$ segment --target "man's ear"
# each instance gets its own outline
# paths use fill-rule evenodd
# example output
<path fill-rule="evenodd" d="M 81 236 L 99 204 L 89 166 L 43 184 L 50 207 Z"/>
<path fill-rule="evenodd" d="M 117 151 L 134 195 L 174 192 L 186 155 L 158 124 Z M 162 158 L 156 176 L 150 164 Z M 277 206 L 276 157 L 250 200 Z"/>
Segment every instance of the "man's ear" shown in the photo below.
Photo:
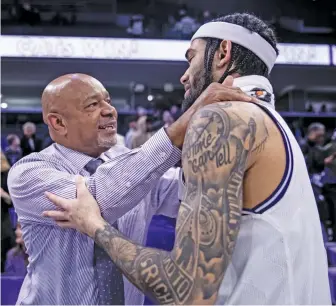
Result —
<path fill-rule="evenodd" d="M 231 59 L 231 51 L 232 45 L 231 41 L 225 40 L 223 40 L 220 45 L 216 57 L 217 55 L 217 64 L 216 64 L 218 68 L 222 68 L 226 65 L 228 64 Z"/>
<path fill-rule="evenodd" d="M 49 113 L 47 116 L 47 120 L 46 120 L 48 125 L 55 133 L 63 136 L 67 134 L 67 127 L 65 119 L 59 114 L 55 113 Z"/>

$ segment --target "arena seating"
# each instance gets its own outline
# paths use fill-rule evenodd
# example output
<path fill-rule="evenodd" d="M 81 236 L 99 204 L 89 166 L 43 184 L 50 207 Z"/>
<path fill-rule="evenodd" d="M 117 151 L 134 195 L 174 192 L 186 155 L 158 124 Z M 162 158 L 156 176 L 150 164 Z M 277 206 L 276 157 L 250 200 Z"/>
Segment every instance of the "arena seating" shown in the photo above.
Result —
<path fill-rule="evenodd" d="M 2 274 L 1 277 L 1 305 L 15 305 L 16 303 L 19 292 L 24 279 L 23 277 L 12 276 L 10 275 Z"/>

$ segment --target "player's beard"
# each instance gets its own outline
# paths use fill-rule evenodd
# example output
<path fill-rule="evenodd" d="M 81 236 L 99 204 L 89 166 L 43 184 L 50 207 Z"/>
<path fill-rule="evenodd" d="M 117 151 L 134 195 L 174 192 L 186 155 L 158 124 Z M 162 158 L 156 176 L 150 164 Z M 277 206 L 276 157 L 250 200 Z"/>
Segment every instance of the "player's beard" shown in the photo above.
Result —
<path fill-rule="evenodd" d="M 191 84 L 189 95 L 183 100 L 181 108 L 184 113 L 197 99 L 208 86 L 213 82 L 213 78 L 212 73 L 203 68 L 202 67 L 195 75 L 193 84 Z"/>

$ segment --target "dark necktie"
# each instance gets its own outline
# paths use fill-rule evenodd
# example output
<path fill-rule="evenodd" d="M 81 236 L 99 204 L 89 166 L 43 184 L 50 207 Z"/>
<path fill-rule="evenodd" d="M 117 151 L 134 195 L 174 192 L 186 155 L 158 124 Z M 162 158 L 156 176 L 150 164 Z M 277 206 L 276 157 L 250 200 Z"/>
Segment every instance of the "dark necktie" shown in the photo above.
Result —
<path fill-rule="evenodd" d="M 124 286 L 122 274 L 118 268 L 114 264 L 106 252 L 102 248 L 95 244 L 94 251 L 94 264 L 97 281 L 98 288 L 99 302 L 100 305 L 124 305 Z M 87 171 L 92 175 L 96 170 L 103 162 L 103 160 L 99 158 L 99 159 L 92 160 L 83 168 Z M 117 221 L 113 225 L 117 230 L 118 228 Z"/>

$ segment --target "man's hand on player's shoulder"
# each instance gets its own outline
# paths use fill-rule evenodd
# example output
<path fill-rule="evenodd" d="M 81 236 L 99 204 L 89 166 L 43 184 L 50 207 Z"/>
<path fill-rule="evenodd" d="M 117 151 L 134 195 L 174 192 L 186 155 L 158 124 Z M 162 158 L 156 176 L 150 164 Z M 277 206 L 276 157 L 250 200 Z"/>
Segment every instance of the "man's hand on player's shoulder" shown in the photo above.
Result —
<path fill-rule="evenodd" d="M 234 80 L 232 76 L 228 76 L 222 84 L 214 82 L 209 85 L 206 89 L 195 102 L 194 105 L 197 109 L 199 108 L 213 103 L 227 101 L 255 102 L 258 100 L 246 94 L 239 88 L 233 86 L 233 80 Z"/>

